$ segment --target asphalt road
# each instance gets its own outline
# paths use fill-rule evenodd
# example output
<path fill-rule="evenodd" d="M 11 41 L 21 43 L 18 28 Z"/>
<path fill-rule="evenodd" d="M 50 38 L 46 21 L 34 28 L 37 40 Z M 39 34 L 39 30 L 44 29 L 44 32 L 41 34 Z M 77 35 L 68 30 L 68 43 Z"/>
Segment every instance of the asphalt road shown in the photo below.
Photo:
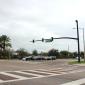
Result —
<path fill-rule="evenodd" d="M 71 60 L 61 59 L 57 59 L 59 60 L 49 61 L 29 61 L 25 62 L 27 61 L 11 60 L 0 60 L 0 85 L 85 85 L 85 65 L 69 65 L 68 62 L 69 61 Z"/>

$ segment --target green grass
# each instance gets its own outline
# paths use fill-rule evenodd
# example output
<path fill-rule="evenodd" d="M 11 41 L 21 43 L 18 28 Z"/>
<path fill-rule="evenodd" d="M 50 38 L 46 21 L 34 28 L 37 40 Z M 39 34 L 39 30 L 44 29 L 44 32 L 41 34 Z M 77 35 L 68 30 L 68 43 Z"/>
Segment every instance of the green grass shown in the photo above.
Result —
<path fill-rule="evenodd" d="M 81 62 L 75 61 L 70 61 L 69 64 L 85 64 L 85 61 L 79 61 Z"/>

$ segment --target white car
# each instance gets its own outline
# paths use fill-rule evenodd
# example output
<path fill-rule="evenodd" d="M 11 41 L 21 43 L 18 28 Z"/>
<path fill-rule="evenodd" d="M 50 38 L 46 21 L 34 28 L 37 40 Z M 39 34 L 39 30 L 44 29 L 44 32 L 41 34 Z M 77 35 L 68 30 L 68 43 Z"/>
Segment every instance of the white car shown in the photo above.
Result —
<path fill-rule="evenodd" d="M 78 56 L 75 58 L 78 59 Z M 81 60 L 81 57 L 80 58 Z"/>
<path fill-rule="evenodd" d="M 32 58 L 32 56 L 30 56 L 22 58 L 23 61 L 31 60 Z"/>

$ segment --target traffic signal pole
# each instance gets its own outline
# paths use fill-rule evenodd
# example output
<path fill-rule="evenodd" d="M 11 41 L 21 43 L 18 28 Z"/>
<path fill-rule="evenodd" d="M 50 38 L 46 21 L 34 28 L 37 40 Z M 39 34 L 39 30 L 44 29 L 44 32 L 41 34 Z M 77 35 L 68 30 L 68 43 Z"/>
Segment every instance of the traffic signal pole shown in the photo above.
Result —
<path fill-rule="evenodd" d="M 80 49 L 79 38 L 79 31 L 78 24 L 78 20 L 76 20 L 77 30 L 77 35 L 78 47 L 78 61 L 80 64 Z"/>
<path fill-rule="evenodd" d="M 78 20 L 75 20 L 77 27 L 77 38 L 69 37 L 63 37 L 55 38 L 51 37 L 51 39 L 46 39 L 42 38 L 41 40 L 34 40 L 30 42 L 34 42 L 33 43 L 37 41 L 42 41 L 42 42 L 46 41 L 47 42 L 51 42 L 55 39 L 73 39 L 78 41 L 78 61 L 80 64 L 80 50 L 79 37 L 79 31 L 78 24 Z"/>

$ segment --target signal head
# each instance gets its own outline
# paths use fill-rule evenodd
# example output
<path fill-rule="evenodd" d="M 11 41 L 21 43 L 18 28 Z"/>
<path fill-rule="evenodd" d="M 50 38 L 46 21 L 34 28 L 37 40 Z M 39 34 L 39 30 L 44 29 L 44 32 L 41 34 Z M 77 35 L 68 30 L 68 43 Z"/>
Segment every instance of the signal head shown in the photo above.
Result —
<path fill-rule="evenodd" d="M 34 43 L 35 41 L 36 40 L 31 41 Z"/>
<path fill-rule="evenodd" d="M 53 37 L 51 37 L 52 42 L 53 41 Z"/>
<path fill-rule="evenodd" d="M 44 38 L 42 38 L 42 42 L 44 42 Z"/>

